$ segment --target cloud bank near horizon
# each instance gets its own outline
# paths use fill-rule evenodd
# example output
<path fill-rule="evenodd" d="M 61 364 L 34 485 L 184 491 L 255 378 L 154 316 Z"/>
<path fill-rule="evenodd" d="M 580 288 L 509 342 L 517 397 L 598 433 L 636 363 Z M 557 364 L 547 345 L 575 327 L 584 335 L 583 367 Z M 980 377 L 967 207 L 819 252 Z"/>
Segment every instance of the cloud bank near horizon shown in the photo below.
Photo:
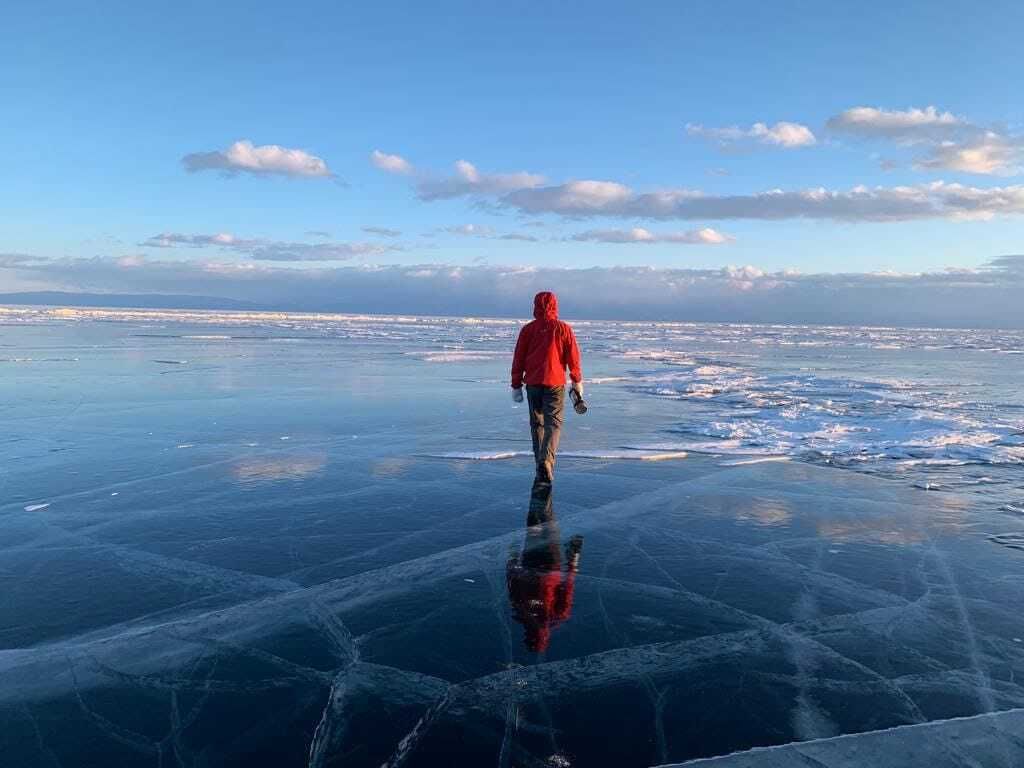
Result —
<path fill-rule="evenodd" d="M 360 242 L 295 242 L 270 240 L 259 238 L 239 238 L 229 232 L 212 234 L 161 233 L 137 244 L 146 248 L 218 248 L 226 252 L 235 252 L 259 261 L 346 261 L 358 257 L 379 255 L 388 252 L 402 249 L 401 245 Z M 364 228 L 364 231 L 387 234 L 395 231 L 378 228 Z M 322 237 L 327 233 L 317 232 L 313 236 Z"/>
<path fill-rule="evenodd" d="M 653 244 L 657 243 L 718 245 L 734 241 L 734 237 L 710 228 L 677 232 L 658 233 L 639 227 L 626 230 L 617 229 L 601 230 L 587 230 L 574 235 L 569 239 L 580 242 L 593 242 L 617 244 Z"/>
<path fill-rule="evenodd" d="M 566 317 L 615 319 L 847 324 L 1024 327 L 1019 297 L 1024 286 L 1024 255 L 1000 256 L 981 269 L 958 269 L 922 274 L 868 273 L 842 274 L 806 274 L 790 271 L 766 272 L 750 266 L 715 269 L 659 269 L 648 267 L 582 268 L 416 265 L 314 267 L 301 269 L 258 262 L 176 261 L 136 257 L 39 260 L 20 254 L 0 262 L 0 268 L 20 280 L 46 283 L 53 289 L 109 292 L 217 295 L 279 309 L 451 315 L 526 316 L 536 291 L 556 290 Z"/>

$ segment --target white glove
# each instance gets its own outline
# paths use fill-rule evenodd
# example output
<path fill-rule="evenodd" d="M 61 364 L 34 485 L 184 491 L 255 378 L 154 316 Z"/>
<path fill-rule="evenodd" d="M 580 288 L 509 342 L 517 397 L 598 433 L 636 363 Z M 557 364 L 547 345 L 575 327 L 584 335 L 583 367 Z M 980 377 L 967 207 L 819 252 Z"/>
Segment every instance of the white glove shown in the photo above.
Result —
<path fill-rule="evenodd" d="M 584 388 L 582 382 L 574 382 L 571 387 L 577 394 L 582 400 L 583 394 Z"/>
<path fill-rule="evenodd" d="M 513 398 L 514 402 L 519 403 L 523 402 L 524 397 L 522 387 L 513 389 Z"/>

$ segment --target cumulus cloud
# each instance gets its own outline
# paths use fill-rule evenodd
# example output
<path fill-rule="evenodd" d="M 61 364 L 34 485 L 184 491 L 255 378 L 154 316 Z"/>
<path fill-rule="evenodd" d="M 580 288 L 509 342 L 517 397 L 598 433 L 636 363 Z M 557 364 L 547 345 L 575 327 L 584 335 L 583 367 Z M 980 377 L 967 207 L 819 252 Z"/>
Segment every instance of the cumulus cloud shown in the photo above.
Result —
<path fill-rule="evenodd" d="M 409 161 L 399 155 L 386 154 L 376 149 L 371 156 L 371 162 L 378 168 L 389 173 L 417 176 L 414 185 L 417 197 L 425 201 L 443 200 L 465 196 L 493 196 L 516 190 L 540 186 L 546 181 L 543 176 L 522 171 L 511 173 L 483 173 L 471 162 L 461 159 L 453 163 L 453 173 L 447 176 L 418 171 Z"/>
<path fill-rule="evenodd" d="M 942 112 L 932 105 L 923 109 L 887 110 L 871 107 L 858 107 L 847 110 L 829 119 L 827 126 L 832 131 L 864 139 L 888 140 L 899 145 L 918 148 L 918 155 L 912 166 L 918 170 L 951 171 L 984 175 L 1005 175 L 1019 173 L 1024 156 L 1024 137 L 999 129 L 987 128 L 947 111 Z"/>
<path fill-rule="evenodd" d="M 590 217 L 643 218 L 659 220 L 702 220 L 746 219 L 757 220 L 817 219 L 854 222 L 859 221 L 885 222 L 932 219 L 986 219 L 998 215 L 1018 215 L 1024 213 L 1024 186 L 981 188 L 946 182 L 894 187 L 855 187 L 848 190 L 810 189 L 794 191 L 775 190 L 743 195 L 710 195 L 696 190 L 672 189 L 639 193 L 622 184 L 608 181 L 575 181 L 559 185 L 520 190 L 502 196 L 500 203 L 526 214 L 556 214 L 569 217 Z"/>
<path fill-rule="evenodd" d="M 393 238 L 401 236 L 402 232 L 399 230 L 390 228 L 375 226 L 365 226 L 361 228 L 365 233 L 374 234 L 385 237 Z"/>
<path fill-rule="evenodd" d="M 404 175 L 412 174 L 415 170 L 411 163 L 401 156 L 396 154 L 388 154 L 376 149 L 371 154 L 370 158 L 373 165 L 379 169 L 389 173 Z"/>
<path fill-rule="evenodd" d="M 1020 138 L 1007 136 L 991 131 L 987 131 L 978 136 L 961 142 L 945 141 L 933 146 L 926 155 L 915 164 L 916 169 L 946 170 L 989 175 L 1018 173 L 1020 164 L 1024 156 L 1024 143 Z"/>
<path fill-rule="evenodd" d="M 55 288 L 112 292 L 220 296 L 248 301 L 274 309 L 505 316 L 527 316 L 535 291 L 556 290 L 566 317 L 765 322 L 796 322 L 1021 327 L 1020 297 L 1024 284 L 1024 256 L 1002 256 L 983 268 L 912 274 L 804 274 L 788 271 L 769 272 L 750 265 L 713 269 L 659 269 L 646 267 L 568 269 L 525 267 L 424 265 L 279 267 L 268 263 L 131 259 L 129 263 L 107 258 L 36 260 L 0 266 L 7 273 Z"/>
<path fill-rule="evenodd" d="M 197 172 L 209 170 L 219 170 L 231 175 L 246 173 L 257 175 L 280 175 L 294 177 L 329 177 L 333 176 L 324 160 L 303 150 L 273 145 L 254 146 L 250 140 L 240 140 L 221 151 L 193 153 L 184 156 L 181 161 L 188 172 Z"/>
<path fill-rule="evenodd" d="M 951 134 L 957 130 L 970 125 L 967 121 L 947 111 L 941 112 L 934 106 L 901 110 L 887 110 L 882 108 L 859 106 L 844 111 L 830 118 L 825 125 L 832 131 L 868 138 L 882 138 L 911 143 L 934 140 Z"/>
<path fill-rule="evenodd" d="M 252 259 L 266 261 L 327 261 L 348 260 L 356 257 L 382 254 L 388 251 L 400 250 L 399 246 L 359 242 L 320 242 L 312 243 L 279 241 L 256 238 L 239 238 L 229 233 L 201 234 L 161 233 L 142 242 L 141 246 L 155 248 L 189 247 L 193 248 L 214 247 L 242 254 Z"/>
<path fill-rule="evenodd" d="M 533 188 L 514 192 L 502 197 L 501 202 L 525 213 L 541 214 L 546 213 L 574 216 L 599 215 L 611 211 L 624 209 L 635 195 L 629 187 L 612 181 L 583 180 L 567 182 L 561 185 Z"/>
<path fill-rule="evenodd" d="M 416 183 L 416 193 L 420 199 L 428 201 L 447 199 L 471 195 L 495 195 L 517 190 L 534 188 L 546 183 L 543 176 L 522 171 L 504 174 L 490 174 L 480 172 L 475 165 L 465 160 L 458 160 L 454 165 L 454 174 L 447 177 L 423 177 Z"/>
<path fill-rule="evenodd" d="M 759 122 L 746 129 L 735 126 L 715 128 L 691 123 L 686 125 L 686 130 L 689 135 L 708 139 L 726 145 L 745 140 L 752 140 L 763 144 L 776 146 L 787 149 L 810 146 L 816 143 L 815 134 L 806 126 L 795 122 L 781 121 L 770 126 L 765 123 Z"/>
<path fill-rule="evenodd" d="M 656 233 L 643 228 L 636 227 L 629 229 L 613 229 L 589 230 L 575 234 L 570 238 L 576 241 L 610 243 L 642 243 L 646 244 L 663 243 L 686 244 L 721 244 L 733 241 L 733 237 L 710 228 L 680 232 Z"/>

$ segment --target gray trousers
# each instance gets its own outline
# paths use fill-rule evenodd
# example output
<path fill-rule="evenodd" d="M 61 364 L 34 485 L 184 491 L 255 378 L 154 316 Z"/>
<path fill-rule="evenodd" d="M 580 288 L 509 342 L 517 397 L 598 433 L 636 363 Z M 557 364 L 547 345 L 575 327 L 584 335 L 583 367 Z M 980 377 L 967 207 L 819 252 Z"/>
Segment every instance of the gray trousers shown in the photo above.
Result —
<path fill-rule="evenodd" d="M 565 387 L 526 386 L 533 448 L 537 469 L 537 479 L 552 482 L 563 417 Z"/>

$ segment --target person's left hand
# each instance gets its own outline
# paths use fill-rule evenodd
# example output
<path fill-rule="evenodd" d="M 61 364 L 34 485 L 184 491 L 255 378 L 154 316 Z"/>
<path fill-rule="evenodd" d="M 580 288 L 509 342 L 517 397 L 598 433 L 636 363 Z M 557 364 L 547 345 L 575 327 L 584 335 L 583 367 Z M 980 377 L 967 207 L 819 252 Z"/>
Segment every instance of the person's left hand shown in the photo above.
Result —
<path fill-rule="evenodd" d="M 572 386 L 572 390 L 576 392 L 580 399 L 583 399 L 583 394 L 584 388 L 582 382 L 573 382 Z"/>
<path fill-rule="evenodd" d="M 521 387 L 513 389 L 513 398 L 514 402 L 519 403 L 523 402 L 524 397 L 523 396 L 523 392 Z"/>

